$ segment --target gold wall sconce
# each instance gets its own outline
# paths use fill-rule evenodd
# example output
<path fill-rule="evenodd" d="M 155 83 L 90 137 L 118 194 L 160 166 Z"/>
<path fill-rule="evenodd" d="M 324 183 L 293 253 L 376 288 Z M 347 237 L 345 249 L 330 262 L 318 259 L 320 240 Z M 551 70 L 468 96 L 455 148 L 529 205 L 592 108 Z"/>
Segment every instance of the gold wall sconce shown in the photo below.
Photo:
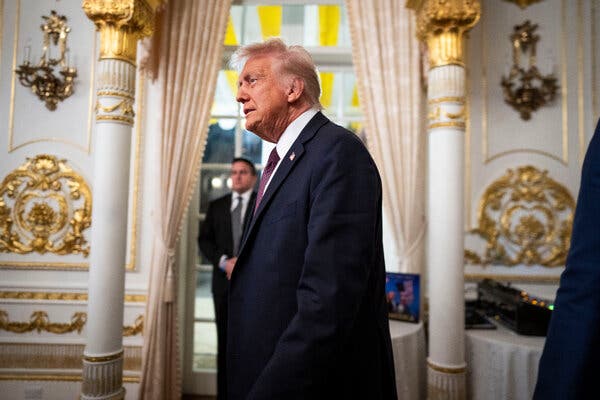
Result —
<path fill-rule="evenodd" d="M 554 100 L 559 87 L 557 83 L 557 78 L 552 74 L 542 75 L 536 65 L 536 49 L 537 43 L 540 39 L 539 35 L 535 34 L 538 25 L 526 20 L 523 24 L 515 26 L 510 39 L 513 46 L 513 64 L 508 76 L 502 76 L 501 85 L 503 89 L 505 102 L 518 111 L 522 120 L 529 120 L 532 113 L 541 107 L 550 103 Z M 527 69 L 521 65 L 521 53 L 529 55 L 529 65 Z"/>
<path fill-rule="evenodd" d="M 30 64 L 30 46 L 25 47 L 24 61 L 15 71 L 21 84 L 26 87 L 30 87 L 32 91 L 41 101 L 45 102 L 46 107 L 51 111 L 55 110 L 59 101 L 62 101 L 73 94 L 74 79 L 77 75 L 77 69 L 68 65 L 68 56 L 67 37 L 70 30 L 66 23 L 67 19 L 64 15 L 59 15 L 52 9 L 50 16 L 42 16 L 44 22 L 40 27 L 43 33 L 43 48 L 41 57 L 37 65 Z M 50 46 L 58 47 L 60 57 L 56 59 L 50 57 Z M 56 67 L 60 67 L 57 75 L 55 71 Z"/>

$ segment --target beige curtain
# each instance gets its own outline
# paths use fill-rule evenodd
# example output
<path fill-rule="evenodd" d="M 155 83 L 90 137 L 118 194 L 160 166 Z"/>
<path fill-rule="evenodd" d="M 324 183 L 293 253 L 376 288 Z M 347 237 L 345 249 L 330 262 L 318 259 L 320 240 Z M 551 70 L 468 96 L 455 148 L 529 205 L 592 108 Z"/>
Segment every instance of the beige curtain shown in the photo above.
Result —
<path fill-rule="evenodd" d="M 397 266 L 387 266 L 391 270 L 418 273 L 422 272 L 425 225 L 424 208 L 424 137 L 422 118 L 422 104 L 424 96 L 420 86 L 420 60 L 419 43 L 415 36 L 416 26 L 414 12 L 405 8 L 405 1 L 391 0 L 346 0 L 350 28 L 352 36 L 353 59 L 357 77 L 359 97 L 365 114 L 367 142 L 382 175 L 385 211 L 397 246 L 396 250 L 401 263 Z"/>
<path fill-rule="evenodd" d="M 200 1 L 170 0 L 163 10 L 159 28 L 150 53 L 158 54 L 155 73 L 157 84 L 161 89 L 161 107 L 160 120 L 161 132 L 158 164 L 157 189 L 154 196 L 156 201 L 155 237 L 150 272 L 150 284 L 145 325 L 140 399 L 173 400 L 181 398 L 181 376 L 176 303 L 177 274 L 174 266 L 175 250 L 184 217 L 196 183 L 206 139 L 208 123 L 219 69 L 221 65 L 224 36 L 231 0 L 204 0 Z M 146 68 L 152 68 L 152 63 L 147 63 Z"/>

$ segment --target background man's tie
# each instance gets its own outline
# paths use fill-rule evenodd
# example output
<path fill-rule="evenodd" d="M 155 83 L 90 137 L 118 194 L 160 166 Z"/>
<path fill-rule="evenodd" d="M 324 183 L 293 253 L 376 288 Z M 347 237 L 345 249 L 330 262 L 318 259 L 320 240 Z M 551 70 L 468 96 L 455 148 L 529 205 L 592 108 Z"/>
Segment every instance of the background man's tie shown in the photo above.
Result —
<path fill-rule="evenodd" d="M 272 173 L 280 158 L 275 148 L 274 147 L 270 154 L 266 165 L 263 171 L 256 200 L 255 211 L 257 210 L 261 200 L 264 194 L 265 187 Z"/>
<path fill-rule="evenodd" d="M 240 241 L 242 234 L 242 197 L 237 195 L 237 204 L 235 208 L 231 212 L 231 224 L 233 240 L 233 256 L 237 256 L 239 248 Z"/>

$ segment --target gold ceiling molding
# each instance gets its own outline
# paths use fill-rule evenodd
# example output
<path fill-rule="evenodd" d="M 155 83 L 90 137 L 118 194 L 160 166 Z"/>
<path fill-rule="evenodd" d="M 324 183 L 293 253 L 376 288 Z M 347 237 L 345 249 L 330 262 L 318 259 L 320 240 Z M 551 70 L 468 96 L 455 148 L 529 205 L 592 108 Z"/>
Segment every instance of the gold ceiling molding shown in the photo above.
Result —
<path fill-rule="evenodd" d="M 564 266 L 570 243 L 575 203 L 567 188 L 550 178 L 547 171 L 541 171 L 532 166 L 522 166 L 513 171 L 509 169 L 505 175 L 495 181 L 487 187 L 480 201 L 478 212 L 478 226 L 469 232 L 482 238 L 485 242 L 485 252 L 481 255 L 471 250 L 465 250 L 465 261 L 470 264 L 511 266 L 522 265 L 539 265 L 547 267 Z"/>
<path fill-rule="evenodd" d="M 39 333 L 43 331 L 58 334 L 63 334 L 76 331 L 80 334 L 87 321 L 87 313 L 83 312 L 77 312 L 73 314 L 69 323 L 50 323 L 47 312 L 43 311 L 33 311 L 28 322 L 13 322 L 9 321 L 8 314 L 5 310 L 0 310 L 0 330 L 3 330 L 19 334 L 35 331 Z M 139 315 L 136 319 L 133 325 L 123 327 L 123 336 L 135 336 L 143 333 L 143 315 Z"/>
<path fill-rule="evenodd" d="M 46 312 L 44 311 L 35 311 L 32 313 L 28 322 L 9 322 L 8 313 L 4 310 L 0 310 L 0 330 L 3 330 L 20 334 L 35 331 L 39 333 L 43 331 L 58 334 L 63 334 L 76 331 L 80 334 L 87 320 L 87 313 L 79 312 L 74 313 L 69 323 L 51 323 Z"/>
<path fill-rule="evenodd" d="M 19 300 L 37 300 L 70 301 L 88 301 L 88 294 L 80 292 L 48 292 L 26 291 L 0 291 L 0 299 Z M 146 303 L 147 299 L 147 296 L 142 294 L 125 294 L 125 303 Z"/>
<path fill-rule="evenodd" d="M 453 64 L 464 66 L 463 37 L 479 20 L 481 12 L 481 6 L 479 0 L 412 0 L 407 2 L 407 7 L 414 9 L 417 13 L 417 35 L 420 40 L 427 43 L 430 68 Z"/>
<path fill-rule="evenodd" d="M 42 154 L 31 158 L 27 158 L 26 162 L 8 174 L 0 185 L 0 252 L 23 254 L 35 252 L 42 254 L 49 252 L 60 255 L 73 254 L 81 254 L 87 258 L 90 248 L 83 232 L 91 225 L 92 197 L 90 188 L 83 177 L 67 166 L 66 160 L 60 160 L 51 155 Z"/>
<path fill-rule="evenodd" d="M 151 4 L 143 0 L 83 0 L 82 7 L 88 18 L 92 20 L 100 33 L 100 59 L 118 59 L 135 65 L 137 40 L 143 37 L 153 35 L 154 9 L 158 3 L 154 0 Z"/>
<path fill-rule="evenodd" d="M 513 3 L 517 5 L 521 8 L 524 9 L 529 6 L 535 3 L 542 1 L 543 0 L 505 0 L 505 1 Z"/>

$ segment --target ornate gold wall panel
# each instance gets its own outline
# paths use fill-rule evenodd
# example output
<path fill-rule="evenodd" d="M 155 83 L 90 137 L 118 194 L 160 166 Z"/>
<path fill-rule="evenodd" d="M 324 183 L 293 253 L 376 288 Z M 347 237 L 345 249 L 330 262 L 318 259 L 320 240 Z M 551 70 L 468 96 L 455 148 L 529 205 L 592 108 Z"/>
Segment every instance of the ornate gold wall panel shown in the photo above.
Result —
<path fill-rule="evenodd" d="M 69 323 L 60 323 L 50 322 L 47 312 L 43 311 L 35 311 L 31 314 L 29 322 L 20 322 L 10 321 L 8 314 L 5 310 L 0 310 L 0 330 L 3 330 L 19 334 L 35 331 L 40 334 L 42 331 L 57 334 L 61 334 L 70 333 L 75 331 L 80 334 L 84 327 L 87 321 L 87 313 L 83 312 L 74 312 Z M 135 336 L 143 333 L 143 315 L 139 315 L 136 319 L 133 325 L 123 327 L 123 336 Z"/>
<path fill-rule="evenodd" d="M 92 199 L 90 188 L 84 178 L 68 166 L 66 160 L 61 160 L 52 155 L 42 154 L 32 158 L 28 158 L 26 162 L 8 174 L 0 186 L 0 252 L 23 254 L 35 252 L 40 254 L 51 253 L 62 255 L 67 254 L 82 254 L 87 257 L 90 249 L 83 232 L 91 225 Z"/>
<path fill-rule="evenodd" d="M 472 264 L 513 266 L 518 265 L 539 265 L 549 267 L 564 266 L 570 243 L 575 203 L 569 191 L 562 185 L 549 177 L 547 171 L 541 171 L 532 166 L 517 167 L 516 172 L 510 169 L 501 177 L 487 187 L 480 201 L 478 213 L 478 226 L 469 233 L 479 235 L 486 243 L 483 255 L 471 250 L 465 250 L 465 261 Z"/>

